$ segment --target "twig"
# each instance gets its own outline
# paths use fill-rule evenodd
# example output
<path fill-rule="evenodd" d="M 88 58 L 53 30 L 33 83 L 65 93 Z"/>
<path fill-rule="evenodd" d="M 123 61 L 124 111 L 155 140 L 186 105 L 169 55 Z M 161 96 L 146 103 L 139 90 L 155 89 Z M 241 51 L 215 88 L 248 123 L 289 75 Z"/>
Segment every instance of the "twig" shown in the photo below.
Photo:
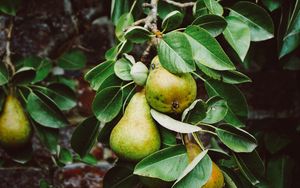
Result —
<path fill-rule="evenodd" d="M 158 32 L 157 25 L 157 10 L 158 0 L 151 0 L 151 7 L 152 7 L 150 12 L 146 18 L 145 23 L 145 27 L 151 29 L 151 30 L 153 33 L 157 33 Z"/>
<path fill-rule="evenodd" d="M 193 6 L 194 6 L 195 2 L 190 2 L 182 3 L 176 2 L 172 0 L 162 0 L 165 2 L 172 5 L 182 8 Z"/>
<path fill-rule="evenodd" d="M 3 60 L 4 64 L 8 67 L 6 68 L 10 68 L 13 75 L 15 72 L 15 68 L 13 64 L 12 65 L 11 57 L 11 53 L 10 48 L 11 40 L 13 25 L 13 20 L 11 19 L 9 26 L 7 30 L 7 36 L 6 47 L 6 51 L 5 56 Z"/>
<path fill-rule="evenodd" d="M 152 39 L 148 44 L 141 57 L 141 62 L 145 63 L 146 62 L 146 58 L 150 55 L 150 51 L 152 47 L 154 44 L 152 41 Z"/>
<path fill-rule="evenodd" d="M 146 18 L 144 18 L 139 20 L 138 20 L 133 23 L 134 26 L 137 26 L 146 22 Z"/>

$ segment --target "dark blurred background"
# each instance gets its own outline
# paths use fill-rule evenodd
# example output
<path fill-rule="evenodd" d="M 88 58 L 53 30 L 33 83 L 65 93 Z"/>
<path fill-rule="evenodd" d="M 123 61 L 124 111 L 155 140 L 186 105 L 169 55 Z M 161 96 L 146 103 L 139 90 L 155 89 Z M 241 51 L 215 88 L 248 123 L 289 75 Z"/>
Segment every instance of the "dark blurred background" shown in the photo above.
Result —
<path fill-rule="evenodd" d="M 300 172 L 297 162 L 300 158 L 298 150 L 300 142 L 299 136 L 300 128 L 300 65 L 299 50 L 280 61 L 277 58 L 276 41 L 272 39 L 266 42 L 252 43 L 248 59 L 244 65 L 239 67 L 241 71 L 245 73 L 252 79 L 252 83 L 244 84 L 240 86 L 246 96 L 250 111 L 247 125 L 251 132 L 255 134 L 259 141 L 259 150 L 263 159 L 276 161 L 283 158 L 291 163 L 291 177 L 294 181 L 292 188 L 300 187 L 296 179 Z M 110 20 L 110 0 L 101 0 L 27 0 L 22 2 L 14 21 L 14 27 L 12 35 L 12 44 L 13 60 L 32 55 L 55 59 L 70 49 L 77 48 L 85 52 L 88 59 L 88 65 L 87 69 L 103 61 L 105 52 L 114 44 L 114 28 Z M 99 164 L 96 168 L 78 164 L 74 164 L 70 167 L 52 172 L 49 168 L 51 160 L 47 154 L 40 149 L 36 140 L 36 151 L 30 168 L 23 168 L 12 163 L 10 167 L 2 168 L 0 163 L 0 187 L 38 187 L 38 179 L 44 178 L 55 184 L 59 184 L 65 187 L 101 187 L 101 180 L 108 166 Z M 0 57 L 4 56 L 6 39 L 5 30 L 10 22 L 10 17 L 0 13 Z M 61 131 L 61 141 L 68 148 L 72 127 Z M 92 93 L 90 98 L 81 96 L 81 104 L 78 111 L 88 112 Z M 93 150 L 100 159 L 106 158 L 104 150 L 100 143 L 98 150 Z M 82 79 L 82 74 L 80 73 L 74 77 L 81 83 L 80 88 L 85 90 L 88 86 Z M 5 154 L 0 152 L 0 158 L 9 160 Z M 271 16 L 276 17 L 277 12 L 273 12 Z M 134 53 L 140 54 L 137 48 Z"/>

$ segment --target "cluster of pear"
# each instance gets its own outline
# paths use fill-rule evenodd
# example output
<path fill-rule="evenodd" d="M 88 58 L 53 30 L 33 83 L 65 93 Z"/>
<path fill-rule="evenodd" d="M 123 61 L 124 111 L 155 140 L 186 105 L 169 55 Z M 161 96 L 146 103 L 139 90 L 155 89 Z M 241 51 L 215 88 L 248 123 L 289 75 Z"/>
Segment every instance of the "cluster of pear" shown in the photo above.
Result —
<path fill-rule="evenodd" d="M 151 116 L 150 111 L 151 108 L 164 113 L 171 114 L 178 114 L 183 112 L 195 100 L 197 93 L 197 86 L 195 80 L 189 73 L 179 74 L 173 74 L 163 68 L 159 61 L 157 55 L 152 61 L 150 67 L 150 71 L 144 88 L 140 91 L 134 94 L 127 106 L 123 115 L 123 116 L 113 129 L 110 136 L 110 147 L 120 159 L 135 162 L 139 161 L 149 155 L 159 150 L 161 145 L 161 142 L 159 130 Z M 207 188 L 219 188 L 223 187 L 224 179 L 220 169 L 213 162 L 213 170 L 211 178 L 204 187 Z M 195 150 L 194 153 L 201 153 L 196 149 L 190 149 L 189 154 L 191 150 Z"/>
<path fill-rule="evenodd" d="M 9 149 L 14 149 L 19 148 L 25 145 L 30 139 L 32 130 L 30 124 L 30 123 L 22 107 L 22 106 L 16 97 L 12 94 L 11 94 L 6 97 L 6 99 L 2 110 L 0 113 L 0 143 L 2 147 Z"/>

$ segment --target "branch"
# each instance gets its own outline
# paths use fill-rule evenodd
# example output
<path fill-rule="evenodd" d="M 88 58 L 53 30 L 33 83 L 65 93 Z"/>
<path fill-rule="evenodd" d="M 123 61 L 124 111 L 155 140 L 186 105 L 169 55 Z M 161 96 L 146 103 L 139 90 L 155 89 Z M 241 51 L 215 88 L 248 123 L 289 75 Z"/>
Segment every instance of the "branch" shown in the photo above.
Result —
<path fill-rule="evenodd" d="M 176 2 L 172 0 L 162 0 L 165 2 L 172 5 L 182 8 L 193 6 L 194 6 L 195 2 L 191 2 L 183 3 Z"/>
<path fill-rule="evenodd" d="M 157 10 L 158 0 L 151 0 L 151 10 L 147 17 L 146 18 L 145 23 L 145 27 L 151 29 L 151 30 L 153 33 L 157 33 L 158 32 L 157 25 Z"/>
<path fill-rule="evenodd" d="M 15 68 L 13 64 L 12 65 L 11 57 L 11 53 L 10 48 L 11 40 L 13 25 L 13 20 L 11 19 L 9 26 L 7 30 L 7 34 L 6 49 L 5 55 L 3 61 L 7 68 L 10 68 L 13 75 L 15 72 Z"/>

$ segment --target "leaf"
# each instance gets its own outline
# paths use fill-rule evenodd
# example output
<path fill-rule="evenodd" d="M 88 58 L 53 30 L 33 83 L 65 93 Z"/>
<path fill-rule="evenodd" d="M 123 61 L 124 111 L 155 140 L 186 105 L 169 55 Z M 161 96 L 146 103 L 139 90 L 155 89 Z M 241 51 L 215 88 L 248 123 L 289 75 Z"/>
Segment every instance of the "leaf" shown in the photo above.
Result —
<path fill-rule="evenodd" d="M 177 32 L 172 32 L 165 35 L 164 36 L 160 41 L 158 45 L 158 54 L 160 62 L 164 68 L 173 73 L 184 73 L 191 72 L 195 70 L 195 66 L 194 62 L 192 58 L 192 51 L 191 47 L 187 38 L 183 33 Z"/>
<path fill-rule="evenodd" d="M 174 132 L 167 129 L 163 127 L 159 127 L 161 138 L 161 141 L 163 148 L 168 147 L 175 146 L 177 144 L 176 139 L 176 133 L 174 133 Z"/>
<path fill-rule="evenodd" d="M 98 161 L 97 160 L 93 155 L 88 153 L 88 154 L 83 157 L 78 159 L 80 161 L 86 164 L 91 165 L 96 165 Z"/>
<path fill-rule="evenodd" d="M 225 117 L 227 113 L 228 109 L 227 102 L 220 97 L 215 96 L 215 97 L 210 98 L 207 102 L 207 109 L 206 116 L 205 118 L 201 120 L 201 122 L 209 124 L 213 124 L 222 121 Z"/>
<path fill-rule="evenodd" d="M 137 175 L 132 174 L 132 170 L 126 167 L 122 166 L 114 166 L 116 167 L 111 168 L 105 175 L 103 183 L 103 188 L 130 188 L 137 187 L 135 186 L 139 183 L 139 179 Z"/>
<path fill-rule="evenodd" d="M 279 8 L 281 5 L 283 1 L 284 0 L 262 0 L 262 2 L 267 8 L 270 12 L 271 12 Z"/>
<path fill-rule="evenodd" d="M 112 22 L 116 25 L 120 16 L 126 12 L 128 12 L 130 8 L 130 2 L 129 0 L 125 0 L 121 2 L 117 0 L 112 0 L 111 3 L 111 10 L 110 14 Z"/>
<path fill-rule="evenodd" d="M 193 7 L 193 13 L 194 17 L 197 17 L 209 14 L 209 11 L 206 6 L 203 0 L 197 0 L 197 1 Z"/>
<path fill-rule="evenodd" d="M 177 132 L 182 133 L 191 133 L 201 131 L 202 129 L 196 126 L 176 120 L 168 116 L 157 111 L 153 109 L 150 110 L 152 116 L 159 124 L 167 129 Z"/>
<path fill-rule="evenodd" d="M 251 35 L 250 34 L 250 30 L 248 26 L 248 25 L 238 18 L 232 16 L 228 16 L 227 18 L 226 16 L 226 20 L 228 24 L 228 25 L 223 33 L 225 38 L 230 45 L 235 51 L 239 56 L 242 61 L 244 61 L 250 46 Z"/>
<path fill-rule="evenodd" d="M 102 90 L 98 93 L 96 95 L 93 102 L 92 108 L 95 115 L 99 121 L 104 122 L 109 122 L 115 118 L 121 110 L 122 106 L 123 91 L 122 88 L 118 87 L 109 87 Z"/>
<path fill-rule="evenodd" d="M 204 150 L 189 164 L 180 176 L 173 185 L 172 188 L 176 188 L 195 187 L 202 187 L 207 182 L 210 177 L 212 173 L 212 162 L 208 155 L 207 154 L 207 150 Z"/>
<path fill-rule="evenodd" d="M 48 59 L 43 59 L 39 57 L 33 56 L 29 57 L 28 57 L 21 60 L 21 64 L 22 63 L 27 67 L 31 67 L 35 69 L 36 71 L 36 75 L 34 80 L 32 81 L 35 83 L 43 80 L 48 76 L 51 71 L 52 67 L 52 64 L 50 60 Z"/>
<path fill-rule="evenodd" d="M 237 179 L 235 172 L 234 172 L 231 170 L 227 168 L 223 167 L 222 168 L 222 172 L 223 174 L 226 187 L 227 188 L 239 188 L 241 186 L 239 181 Z"/>
<path fill-rule="evenodd" d="M 242 129 L 226 124 L 222 124 L 216 128 L 216 131 L 217 135 L 222 142 L 223 143 L 229 148 L 235 152 L 240 153 L 248 153 L 253 151 L 257 146 L 257 142 L 255 138 L 250 134 Z"/>
<path fill-rule="evenodd" d="M 16 16 L 17 8 L 18 8 L 20 4 L 20 0 L 1 0 L 0 5 L 0 12 L 2 12 L 11 16 Z"/>
<path fill-rule="evenodd" d="M 84 68 L 87 61 L 87 58 L 83 52 L 79 50 L 72 50 L 70 51 L 65 53 L 57 60 L 58 62 L 58 66 L 59 66 L 64 69 L 69 70 L 78 70 Z"/>
<path fill-rule="evenodd" d="M 31 67 L 23 67 L 21 68 L 15 72 L 15 73 L 12 78 L 12 83 L 13 81 L 14 85 L 25 85 L 32 82 L 35 79 L 36 73 L 35 69 Z"/>
<path fill-rule="evenodd" d="M 197 64 L 198 68 L 206 75 L 211 78 L 215 80 L 221 81 L 225 83 L 232 84 L 238 84 L 251 82 L 251 79 L 247 76 L 243 74 L 240 72 L 234 70 L 224 71 L 219 71 L 211 69 L 201 64 Z"/>
<path fill-rule="evenodd" d="M 288 135 L 284 135 L 274 132 L 269 132 L 271 133 L 266 133 L 264 137 L 264 143 L 267 150 L 272 154 L 274 154 L 285 148 L 286 146 L 292 142 L 292 139 L 287 136 Z"/>
<path fill-rule="evenodd" d="M 242 117 L 247 117 L 248 113 L 248 106 L 245 98 L 241 91 L 235 86 L 233 85 L 223 83 L 218 81 L 213 80 L 209 79 L 211 80 L 206 80 L 205 85 L 205 86 L 207 92 L 210 97 L 215 96 L 219 96 L 226 100 L 228 107 L 228 111 L 225 120 L 228 121 L 227 116 L 231 117 L 230 118 L 230 123 L 236 123 L 233 125 L 238 126 L 242 126 L 242 125 L 237 116 Z"/>
<path fill-rule="evenodd" d="M 39 188 L 50 188 L 49 184 L 48 183 L 45 179 L 40 179 L 39 182 Z"/>
<path fill-rule="evenodd" d="M 118 46 L 113 46 L 112 48 L 108 49 L 105 53 L 105 59 L 108 61 L 115 61 L 117 60 L 118 52 Z"/>
<path fill-rule="evenodd" d="M 158 178 L 165 181 L 175 181 L 186 167 L 188 164 L 188 158 L 186 150 L 184 146 L 185 145 L 176 145 L 178 146 L 174 146 L 166 148 L 156 152 L 155 153 L 148 156 L 142 160 L 136 165 L 134 170 L 134 174 L 142 176 L 157 178 Z"/>
<path fill-rule="evenodd" d="M 293 187 L 292 185 L 293 179 L 292 181 L 293 176 L 293 174 L 292 176 L 295 166 L 295 161 L 291 157 L 284 155 L 283 156 L 275 157 L 274 159 L 274 157 L 268 162 L 267 173 L 267 177 L 269 181 L 272 185 L 272 187 L 277 188 L 284 188 Z M 296 174 L 294 177 L 297 176 Z"/>
<path fill-rule="evenodd" d="M 86 119 L 79 125 L 78 125 L 72 135 L 71 140 L 71 145 L 72 149 L 82 157 L 86 156 L 89 152 L 95 143 L 100 130 L 100 124 L 95 117 L 91 117 Z"/>
<path fill-rule="evenodd" d="M 98 90 L 100 86 L 106 78 L 107 78 L 111 75 L 114 74 L 114 61 L 106 61 L 98 65 L 89 71 L 85 74 L 85 80 L 87 80 L 90 84 L 90 85 L 94 90 Z"/>
<path fill-rule="evenodd" d="M 196 64 L 200 64 L 199 63 L 216 70 L 234 70 L 235 68 L 234 64 L 231 61 L 217 41 L 217 40 L 212 37 L 207 31 L 197 26 L 192 25 L 186 28 L 185 33 L 191 45 L 193 53 L 193 59 L 195 60 Z"/>
<path fill-rule="evenodd" d="M 37 91 L 33 92 L 31 91 L 28 96 L 27 100 L 27 104 L 26 108 L 33 120 L 34 120 L 38 123 L 46 127 L 55 128 L 62 128 L 66 126 L 67 125 L 67 121 L 65 117 L 59 109 L 51 99 L 45 95 L 40 92 Z"/>
<path fill-rule="evenodd" d="M 253 3 L 246 1 L 240 1 L 235 4 L 230 11 L 230 16 L 234 16 L 239 18 L 249 26 L 251 35 L 251 41 L 261 41 L 269 39 L 274 37 L 274 26 L 272 20 L 272 19 L 268 13 L 262 8 L 254 3 Z"/>
<path fill-rule="evenodd" d="M 214 15 L 202 15 L 204 16 L 200 16 L 193 21 L 192 24 L 192 25 L 196 25 L 206 30 L 214 37 L 215 37 L 222 33 L 226 27 L 227 26 L 227 22 L 226 21 L 222 16 Z"/>
<path fill-rule="evenodd" d="M 223 15 L 223 13 L 224 11 L 222 6 L 215 0 L 203 0 L 204 4 L 205 4 L 209 11 L 210 12 L 213 14 L 217 15 L 221 15 L 219 16 Z"/>
<path fill-rule="evenodd" d="M 173 11 L 167 14 L 165 18 L 164 18 L 162 22 L 162 26 L 160 27 L 162 27 L 164 31 L 168 31 L 173 30 L 180 26 L 182 22 L 184 17 L 182 13 L 177 10 L 176 10 L 174 11 Z"/>
<path fill-rule="evenodd" d="M 128 40 L 129 40 L 134 43 L 143 43 L 149 40 L 151 36 L 150 37 L 151 33 L 145 28 L 140 26 L 132 26 L 134 27 L 130 27 L 124 34 L 124 37 Z"/>
<path fill-rule="evenodd" d="M 122 86 L 122 85 L 124 82 L 118 77 L 114 74 L 113 74 L 109 76 L 103 81 L 98 90 L 98 92 L 106 88 L 111 87 L 115 87 Z"/>
<path fill-rule="evenodd" d="M 233 156 L 240 170 L 243 175 L 252 185 L 256 185 L 260 183 L 259 179 L 256 177 L 255 176 L 248 167 L 246 163 L 244 162 L 246 161 L 241 160 L 237 155 L 233 154 Z"/>
<path fill-rule="evenodd" d="M 295 3 L 291 3 L 290 7 L 288 8 L 283 9 L 279 31 L 279 37 L 278 35 L 279 43 L 279 58 L 281 58 L 286 55 L 290 53 L 298 47 L 300 43 L 300 23 L 299 25 L 300 17 L 300 4 L 299 0 L 296 0 Z M 282 21 L 286 19 L 286 22 Z"/>
<path fill-rule="evenodd" d="M 133 24 L 134 20 L 133 15 L 130 13 L 124 13 L 119 19 L 116 26 L 115 31 L 116 37 L 117 35 L 118 40 L 123 41 L 124 41 L 124 32 L 127 28 Z"/>
<path fill-rule="evenodd" d="M 0 65 L 0 86 L 4 85 L 4 84 L 8 83 L 9 78 L 8 71 L 4 64 L 4 63 L 1 62 Z"/>
<path fill-rule="evenodd" d="M 200 122 L 201 120 L 205 118 L 207 109 L 207 104 L 203 101 L 200 99 L 196 99 L 187 109 L 186 108 L 182 114 L 182 121 L 187 122 L 192 124 L 196 124 Z"/>
<path fill-rule="evenodd" d="M 130 72 L 132 65 L 129 61 L 124 58 L 120 58 L 122 59 L 117 60 L 114 66 L 114 71 L 117 76 L 121 79 L 127 81 L 131 81 L 132 79 Z"/>
<path fill-rule="evenodd" d="M 37 135 L 44 146 L 48 147 L 47 148 L 51 153 L 52 154 L 56 154 L 58 142 L 59 136 L 59 130 L 57 129 L 46 127 L 43 126 L 38 124 L 39 123 L 34 122 L 34 125 L 36 129 Z"/>
<path fill-rule="evenodd" d="M 61 163 L 66 164 L 64 165 L 71 164 L 73 161 L 73 157 L 71 151 L 69 151 L 69 150 L 65 148 L 61 148 L 59 153 L 59 157 L 58 158 Z"/>

